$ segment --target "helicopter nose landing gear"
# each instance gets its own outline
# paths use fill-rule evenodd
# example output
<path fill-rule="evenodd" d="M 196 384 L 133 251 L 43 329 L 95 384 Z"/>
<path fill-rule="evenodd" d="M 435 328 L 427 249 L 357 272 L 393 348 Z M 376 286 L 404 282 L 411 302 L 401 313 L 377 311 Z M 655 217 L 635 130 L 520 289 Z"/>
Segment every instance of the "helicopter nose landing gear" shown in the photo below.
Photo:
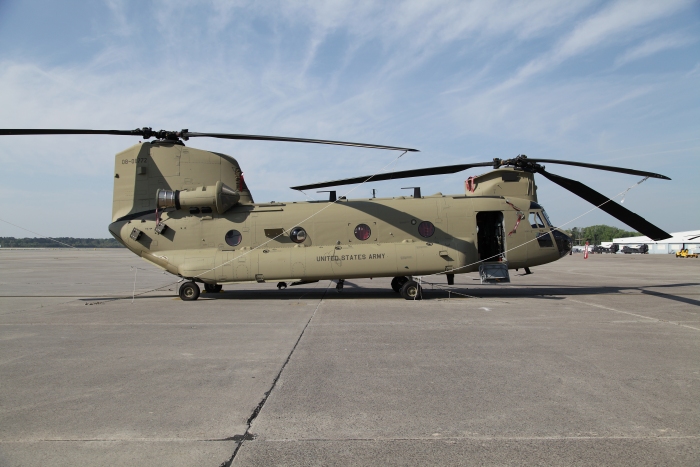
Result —
<path fill-rule="evenodd" d="M 398 276 L 400 277 L 394 277 L 391 282 L 391 286 L 393 290 L 397 293 L 400 293 L 402 286 L 409 280 L 407 277 L 403 276 Z"/>
<path fill-rule="evenodd" d="M 197 300 L 200 294 L 200 290 L 197 284 L 191 281 L 186 281 L 180 286 L 179 291 L 179 297 L 184 301 L 188 301 Z"/>
<path fill-rule="evenodd" d="M 209 293 L 217 293 L 221 292 L 222 288 L 222 284 L 211 284 L 205 283 L 204 287 L 206 292 Z"/>
<path fill-rule="evenodd" d="M 416 281 L 412 280 L 407 280 L 401 288 L 400 292 L 401 296 L 407 300 L 422 300 L 422 289 L 420 285 Z"/>
<path fill-rule="evenodd" d="M 337 284 L 336 287 L 337 292 L 341 292 L 342 288 L 343 289 L 345 279 L 339 279 Z"/>
<path fill-rule="evenodd" d="M 279 282 L 277 285 L 278 290 L 286 289 L 287 287 L 287 283 L 285 282 Z"/>

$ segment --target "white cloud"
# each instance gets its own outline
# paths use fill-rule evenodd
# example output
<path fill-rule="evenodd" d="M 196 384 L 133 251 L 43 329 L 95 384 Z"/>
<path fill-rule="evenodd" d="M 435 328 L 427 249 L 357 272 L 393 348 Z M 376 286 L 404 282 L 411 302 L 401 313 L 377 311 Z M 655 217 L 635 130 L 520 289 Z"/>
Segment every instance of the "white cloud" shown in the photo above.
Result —
<path fill-rule="evenodd" d="M 615 64 L 618 67 L 634 61 L 639 60 L 669 49 L 680 48 L 693 43 L 697 41 L 697 38 L 683 34 L 672 33 L 670 34 L 664 34 L 647 40 L 636 46 L 629 49 L 623 54 L 616 59 Z"/>
<path fill-rule="evenodd" d="M 105 0 L 105 4 L 109 9 L 116 26 L 111 28 L 111 32 L 122 37 L 130 36 L 133 32 L 133 26 L 127 17 L 126 10 L 127 5 L 125 0 Z"/>
<path fill-rule="evenodd" d="M 651 2 L 643 0 L 624 0 L 617 2 L 580 24 L 559 46 L 555 52 L 555 56 L 560 59 L 564 59 L 585 52 L 602 43 L 614 40 L 618 36 L 630 33 L 634 29 L 653 21 L 667 17 L 685 7 L 691 6 L 692 2 L 685 0 L 668 0 L 661 2 Z"/>
<path fill-rule="evenodd" d="M 682 115 L 685 122 L 697 121 L 695 75 L 657 74 L 639 77 L 617 76 L 606 61 L 593 61 L 563 77 L 556 74 L 565 60 L 579 65 L 589 52 L 611 49 L 613 56 L 625 56 L 620 48 L 641 36 L 675 37 L 657 20 L 681 11 L 686 2 L 614 3 L 540 1 L 526 2 L 350 2 L 167 2 L 145 5 L 110 1 L 113 15 L 98 42 L 105 45 L 91 57 L 51 66 L 29 54 L 21 61 L 0 57 L 0 127 L 129 129 L 146 125 L 156 128 L 309 137 L 417 147 L 424 152 L 404 156 L 392 170 L 506 157 L 524 152 L 533 156 L 570 158 L 651 140 L 659 143 L 671 137 L 654 125 L 673 125 L 673 115 Z M 96 209 L 94 200 L 80 205 L 82 195 L 110 199 L 113 155 L 138 140 L 124 137 L 6 137 L 2 142 L 0 183 L 17 194 L 27 183 L 53 187 L 58 198 L 64 188 L 99 181 L 100 185 L 66 196 L 77 210 Z M 305 199 L 285 188 L 295 184 L 375 172 L 398 155 L 379 151 L 307 145 L 194 139 L 188 145 L 231 154 L 241 162 L 257 200 Z M 425 192 L 460 192 L 462 175 L 420 180 Z M 395 195 L 403 184 L 379 186 L 381 196 Z M 25 204 L 40 214 L 46 194 L 41 192 L 38 199 Z M 34 193 L 31 188 L 13 197 L 13 204 Z M 502 85 L 519 76 L 518 86 Z M 678 125 L 680 135 L 694 130 Z M 109 215 L 109 204 L 100 208 Z"/>
<path fill-rule="evenodd" d="M 548 71 L 570 58 L 590 51 L 597 47 L 606 48 L 616 41 L 625 39 L 638 28 L 654 21 L 662 19 L 692 5 L 690 0 L 668 0 L 661 2 L 650 2 L 643 0 L 619 0 L 583 21 L 567 36 L 560 41 L 552 50 L 529 62 L 517 71 L 516 75 L 505 82 L 501 87 L 509 87 L 517 85 L 537 74 Z"/>

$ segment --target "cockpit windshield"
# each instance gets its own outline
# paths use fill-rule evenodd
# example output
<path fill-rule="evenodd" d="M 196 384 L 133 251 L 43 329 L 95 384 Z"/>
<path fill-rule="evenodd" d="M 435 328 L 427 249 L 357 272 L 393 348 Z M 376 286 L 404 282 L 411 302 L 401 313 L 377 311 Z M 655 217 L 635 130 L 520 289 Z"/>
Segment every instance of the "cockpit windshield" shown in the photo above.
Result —
<path fill-rule="evenodd" d="M 545 228 L 545 226 L 541 216 L 536 212 L 530 212 L 529 218 L 531 226 L 531 227 L 536 228 Z"/>
<path fill-rule="evenodd" d="M 530 223 L 533 228 L 542 228 L 551 227 L 552 223 L 544 210 L 542 210 L 541 213 L 532 211 L 530 212 L 529 217 Z M 546 219 L 546 225 L 545 223 L 543 219 Z"/>
<path fill-rule="evenodd" d="M 543 209 L 542 208 L 542 213 L 547 222 L 548 226 L 552 227 L 553 225 L 545 210 Z"/>

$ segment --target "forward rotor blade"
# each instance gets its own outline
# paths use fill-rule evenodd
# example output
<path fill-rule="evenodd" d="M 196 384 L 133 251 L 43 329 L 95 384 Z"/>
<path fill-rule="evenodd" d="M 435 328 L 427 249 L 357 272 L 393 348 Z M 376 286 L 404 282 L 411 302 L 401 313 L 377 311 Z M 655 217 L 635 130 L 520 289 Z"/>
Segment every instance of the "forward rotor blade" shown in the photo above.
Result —
<path fill-rule="evenodd" d="M 446 166 L 417 169 L 377 174 L 373 176 L 369 175 L 305 185 L 293 187 L 290 188 L 297 190 L 305 190 L 310 189 L 361 183 L 367 181 L 371 182 L 424 176 L 448 174 L 459 172 L 474 167 L 493 166 L 493 161 L 480 163 L 470 164 L 462 164 Z"/>
<path fill-rule="evenodd" d="M 421 152 L 416 149 L 390 146 L 339 141 L 286 137 L 257 135 L 235 134 L 213 133 L 200 133 L 183 131 L 181 136 L 185 138 L 198 137 L 209 137 L 225 139 L 240 140 L 292 142 L 323 144 L 380 149 L 413 152 Z"/>
<path fill-rule="evenodd" d="M 527 161 L 538 163 L 549 163 L 565 165 L 575 166 L 608 171 L 642 176 L 661 179 L 672 180 L 668 177 L 660 174 L 632 169 L 610 166 L 570 161 L 543 159 L 535 159 L 527 158 Z"/>
<path fill-rule="evenodd" d="M 566 178 L 540 169 L 538 172 L 553 182 L 568 190 L 599 208 L 622 222 L 655 241 L 666 239 L 671 237 L 671 235 L 629 210 L 589 187 L 577 181 Z"/>

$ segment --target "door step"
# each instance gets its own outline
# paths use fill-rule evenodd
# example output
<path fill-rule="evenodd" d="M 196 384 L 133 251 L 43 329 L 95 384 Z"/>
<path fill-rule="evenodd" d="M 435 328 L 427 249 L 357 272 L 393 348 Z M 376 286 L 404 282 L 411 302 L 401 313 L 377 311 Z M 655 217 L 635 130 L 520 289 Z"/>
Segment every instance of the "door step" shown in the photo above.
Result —
<path fill-rule="evenodd" d="M 498 263 L 482 263 L 479 267 L 479 273 L 482 284 L 507 283 L 510 283 L 510 280 L 507 262 L 500 262 Z"/>

